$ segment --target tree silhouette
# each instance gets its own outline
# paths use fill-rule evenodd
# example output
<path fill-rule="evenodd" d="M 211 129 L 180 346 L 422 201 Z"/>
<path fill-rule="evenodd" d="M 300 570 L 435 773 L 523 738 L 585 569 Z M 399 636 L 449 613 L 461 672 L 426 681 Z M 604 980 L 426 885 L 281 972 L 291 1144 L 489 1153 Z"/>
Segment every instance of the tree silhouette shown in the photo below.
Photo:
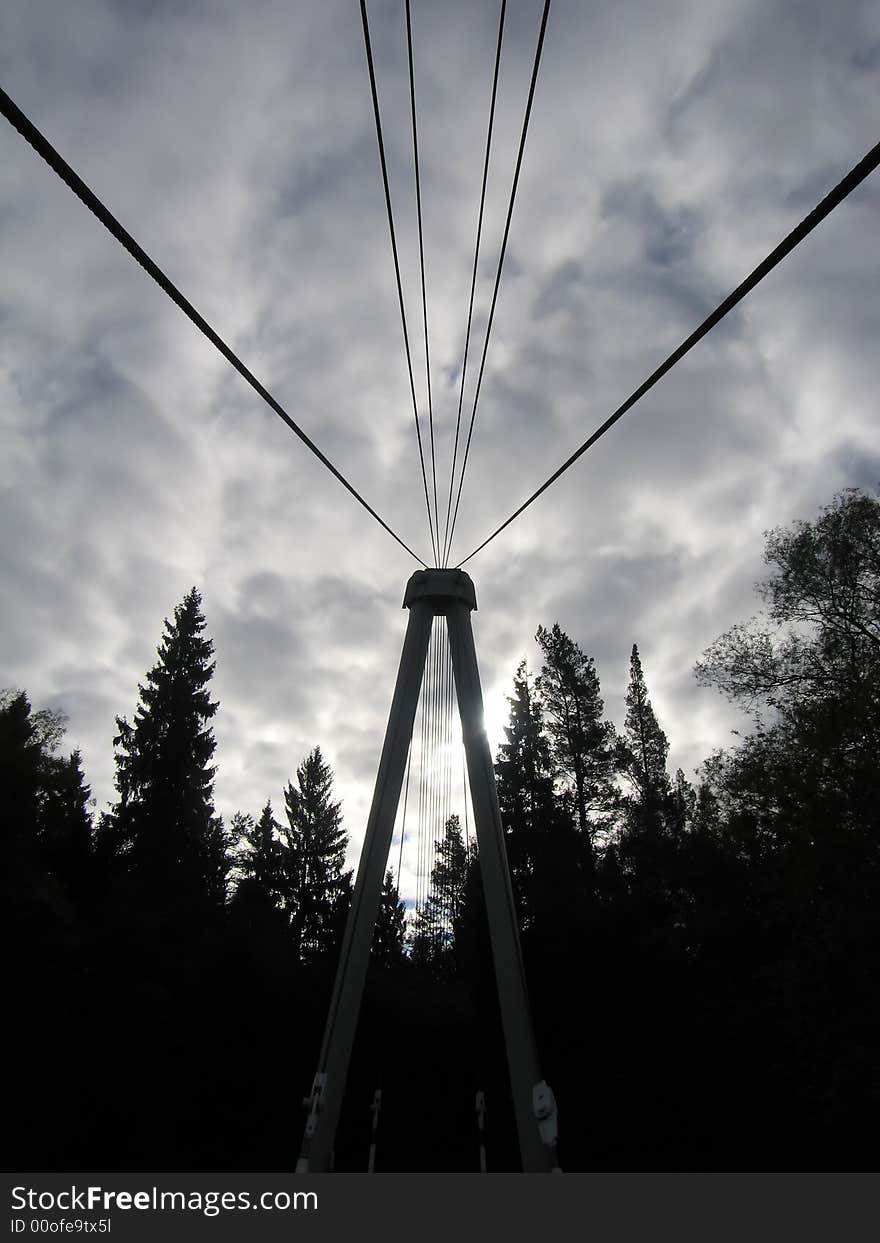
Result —
<path fill-rule="evenodd" d="M 53 754 L 63 733 L 66 719 L 62 713 L 49 710 L 34 712 L 26 692 L 7 689 L 0 696 L 0 780 L 5 806 L 6 840 L 5 845 L 7 856 L 27 856 L 33 860 L 40 848 L 43 831 L 43 810 L 62 763 Z M 72 756 L 67 766 L 75 761 Z"/>
<path fill-rule="evenodd" d="M 514 892 L 518 905 L 522 931 L 533 933 L 542 922 L 548 930 L 577 900 L 577 893 L 590 860 L 589 840 L 577 831 L 568 805 L 556 796 L 556 774 L 551 743 L 545 728 L 542 699 L 531 685 L 524 660 L 515 673 L 509 725 L 505 729 L 507 740 L 499 749 L 495 767 L 499 802 Z"/>
<path fill-rule="evenodd" d="M 0 786 L 4 792 L 6 833 L 5 849 L 8 865 L 29 867 L 52 876 L 70 897 L 84 898 L 89 879 L 91 855 L 92 819 L 89 811 L 90 793 L 82 771 L 80 752 L 75 751 L 66 757 L 55 755 L 67 722 L 63 713 L 45 709 L 34 713 L 26 693 L 7 690 L 0 697 Z"/>
<path fill-rule="evenodd" d="M 285 894 L 284 873 L 284 850 L 281 843 L 282 827 L 275 819 L 270 799 L 266 801 L 259 819 L 256 823 L 249 817 L 243 822 L 241 836 L 248 851 L 244 863 L 246 873 L 261 890 L 273 905 L 282 906 Z"/>
<path fill-rule="evenodd" d="M 386 873 L 381 892 L 379 908 L 372 948 L 372 959 L 382 967 L 395 966 L 401 964 L 404 958 L 405 936 L 406 932 L 405 905 L 400 899 L 397 886 L 394 882 L 390 868 Z"/>
<path fill-rule="evenodd" d="M 166 621 L 157 661 L 139 688 L 140 701 L 133 722 L 117 717 L 116 756 L 116 785 L 120 798 L 102 826 L 120 868 L 151 893 L 154 900 L 204 900 L 219 905 L 225 900 L 227 864 L 224 829 L 213 808 L 214 767 L 210 763 L 216 744 L 209 723 L 219 707 L 209 696 L 208 685 L 214 670 L 212 641 L 203 636 L 205 625 L 199 593 L 194 587 L 175 610 L 173 621 Z"/>
<path fill-rule="evenodd" d="M 454 813 L 446 820 L 443 836 L 435 844 L 435 859 L 431 873 L 428 897 L 414 917 L 411 941 L 414 961 L 429 964 L 437 974 L 448 975 L 454 972 L 456 959 L 456 936 L 462 914 L 469 860 L 459 818 Z"/>
<path fill-rule="evenodd" d="M 733 752 L 716 755 L 706 770 L 728 821 L 735 816 L 744 849 L 748 837 L 756 860 L 787 841 L 808 840 L 815 844 L 843 835 L 849 844 L 859 839 L 870 855 L 877 825 L 876 810 L 880 788 L 876 758 L 880 741 L 880 502 L 853 489 L 839 494 L 814 523 L 800 522 L 768 534 L 764 558 L 775 572 L 757 588 L 768 607 L 765 617 L 732 628 L 709 648 L 695 670 L 701 683 L 714 685 L 758 718 L 756 730 Z M 832 852 L 842 858 L 839 842 Z"/>
<path fill-rule="evenodd" d="M 523 927 L 528 927 L 534 919 L 534 878 L 536 858 L 543 853 L 543 840 L 557 819 L 558 811 L 554 793 L 554 774 L 550 745 L 544 727 L 540 701 L 530 682 L 526 662 L 522 661 L 517 668 L 513 681 L 513 694 L 508 699 L 510 710 L 509 724 L 505 728 L 506 742 L 499 747 L 495 768 L 499 802 L 505 833 L 511 877 Z"/>
<path fill-rule="evenodd" d="M 592 858 L 593 838 L 607 834 L 614 822 L 620 798 L 614 781 L 616 737 L 613 725 L 603 719 L 603 703 L 594 661 L 555 623 L 550 630 L 538 627 L 536 638 L 544 659 L 536 687 L 541 698 L 556 772 L 573 801 L 579 828 L 589 846 L 588 858 Z"/>
<path fill-rule="evenodd" d="M 287 824 L 284 829 L 283 880 L 295 951 L 303 962 L 312 962 L 324 956 L 338 942 L 350 897 L 350 877 L 343 872 L 347 840 L 342 824 L 341 805 L 332 799 L 333 773 L 316 746 L 296 770 L 296 785 L 289 781 L 284 793 Z"/>
<path fill-rule="evenodd" d="M 596 831 L 614 813 L 610 723 L 604 723 L 596 666 L 557 625 L 537 632 L 545 663 L 536 683 L 518 666 L 496 771 L 541 1065 L 560 1099 L 562 1164 L 569 1169 L 875 1169 L 877 1162 L 880 913 L 880 501 L 850 489 L 813 519 L 767 535 L 763 615 L 727 631 L 705 653 L 697 674 L 754 715 L 748 733 L 706 759 L 693 786 L 681 770 L 667 776 L 668 742 L 653 710 L 637 648 L 633 648 L 626 716 L 614 756 L 629 787 L 620 828 Z M 92 832 L 88 786 L 78 751 L 62 752 L 63 714 L 33 710 L 24 691 L 0 695 L 0 802 L 4 835 L 3 903 L 12 951 L 10 1130 L 16 1132 L 15 1168 L 290 1169 L 290 1096 L 278 1092 L 277 1059 L 265 1057 L 267 1031 L 308 1087 L 352 884 L 331 770 L 315 747 L 285 790 L 285 815 L 232 816 L 230 853 L 213 807 L 212 654 L 195 590 L 174 611 L 131 724 L 119 717 L 116 746 L 118 800 Z M 412 956 L 403 953 L 404 908 L 389 872 L 385 877 L 350 1085 L 355 1095 L 337 1140 L 338 1169 L 363 1169 L 367 1104 L 377 1084 L 383 1087 L 383 1168 L 471 1168 L 474 1159 L 473 1092 L 485 1088 L 492 1103 L 491 1168 L 513 1168 L 513 1128 L 481 875 L 453 816 L 436 851 L 429 899 L 417 917 Z M 424 1149 L 412 1141 L 412 1123 L 430 1135 Z M 236 893 L 223 903 L 227 870 Z"/>
<path fill-rule="evenodd" d="M 875 721 L 880 699 L 880 501 L 851 488 L 838 494 L 814 523 L 801 522 L 768 533 L 763 560 L 774 572 L 756 587 L 767 607 L 763 617 L 732 627 L 707 650 L 696 667 L 697 680 L 716 687 L 747 710 L 759 713 L 763 703 L 785 716 L 845 699 L 849 707 Z"/>
<path fill-rule="evenodd" d="M 637 799 L 641 804 L 657 806 L 670 787 L 665 763 L 668 753 L 668 741 L 657 721 L 648 694 L 637 645 L 633 644 L 630 665 L 630 679 L 626 697 L 627 711 L 625 721 L 622 752 L 624 770 L 635 790 Z"/>
<path fill-rule="evenodd" d="M 58 878 L 70 894 L 78 899 L 84 898 L 90 886 L 93 824 L 89 808 L 91 792 L 83 774 L 81 754 L 77 749 L 66 758 L 47 758 L 45 794 L 40 811 L 40 837 L 42 849 L 49 872 Z"/>

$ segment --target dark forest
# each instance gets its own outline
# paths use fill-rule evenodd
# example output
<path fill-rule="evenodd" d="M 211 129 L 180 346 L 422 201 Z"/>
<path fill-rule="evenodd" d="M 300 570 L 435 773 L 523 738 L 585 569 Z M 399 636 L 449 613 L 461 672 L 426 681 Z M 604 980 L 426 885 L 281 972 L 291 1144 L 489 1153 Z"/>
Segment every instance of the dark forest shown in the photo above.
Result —
<path fill-rule="evenodd" d="M 567 634 L 549 619 L 537 628 L 540 668 L 515 670 L 506 737 L 496 756 L 496 775 L 542 1069 L 559 1102 L 559 1154 L 563 1169 L 574 1171 L 872 1170 L 880 1164 L 876 1119 L 880 1105 L 880 776 L 880 499 L 848 489 L 813 519 L 768 533 L 758 615 L 721 635 L 696 663 L 695 676 L 745 709 L 749 727 L 689 777 L 667 771 L 669 741 L 654 711 L 634 632 L 624 721 L 607 721 L 588 632 Z M 343 816 L 318 739 L 279 796 L 224 820 L 214 811 L 213 646 L 195 587 L 165 624 L 155 665 L 143 677 L 133 718 L 116 718 L 116 803 L 95 811 L 79 753 L 65 754 L 63 715 L 32 706 L 25 691 L 7 690 L 0 702 L 0 758 L 6 845 L 3 898 L 10 960 L 8 1169 L 293 1171 L 352 886 Z M 388 871 L 336 1151 L 336 1170 L 365 1171 L 375 1088 L 383 1090 L 376 1171 L 478 1169 L 475 1092 L 485 1091 L 488 1169 L 515 1170 L 518 1156 L 477 859 L 453 816 L 436 851 L 429 899 L 408 919 Z"/>

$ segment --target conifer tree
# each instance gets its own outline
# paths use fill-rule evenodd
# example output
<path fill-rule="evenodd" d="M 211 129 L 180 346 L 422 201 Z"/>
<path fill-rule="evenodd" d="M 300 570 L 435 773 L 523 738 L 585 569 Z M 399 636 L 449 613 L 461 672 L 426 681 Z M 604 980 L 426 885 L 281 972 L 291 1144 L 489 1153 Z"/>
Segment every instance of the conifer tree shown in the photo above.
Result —
<path fill-rule="evenodd" d="M 499 749 L 495 767 L 500 810 L 505 832 L 511 878 L 523 928 L 532 925 L 539 908 L 546 907 L 553 876 L 561 859 L 568 856 L 574 848 L 571 819 L 555 797 L 555 776 L 550 743 L 544 729 L 541 701 L 530 682 L 526 662 L 522 661 L 516 671 L 510 705 L 510 724 L 504 728 L 507 740 Z"/>
<path fill-rule="evenodd" d="M 236 882 L 235 894 L 239 905 L 246 899 L 250 906 L 261 906 L 282 916 L 286 927 L 288 919 L 285 901 L 286 890 L 284 874 L 285 850 L 281 843 L 282 829 L 274 816 L 271 801 L 267 801 L 257 821 L 250 815 L 238 811 L 232 817 L 230 831 L 234 844 L 234 871 Z"/>
<path fill-rule="evenodd" d="M 50 872 L 58 878 L 72 896 L 83 897 L 88 886 L 92 851 L 92 820 L 89 807 L 91 793 L 82 770 L 81 755 L 78 749 L 65 758 L 52 758 L 47 764 L 45 793 L 40 813 L 40 834 L 44 857 Z"/>
<path fill-rule="evenodd" d="M 4 793 L 5 853 L 7 868 L 18 863 L 54 876 L 71 896 L 83 896 L 90 864 L 92 824 L 88 807 L 91 793 L 82 773 L 80 752 L 75 751 L 65 758 L 55 755 L 66 726 L 65 714 L 49 708 L 34 712 L 26 693 L 9 690 L 0 695 L 0 781 Z"/>
<path fill-rule="evenodd" d="M 595 662 L 555 623 L 551 630 L 539 627 L 536 636 L 544 661 L 536 686 L 542 700 L 547 732 L 558 779 L 562 781 L 565 793 L 573 802 L 577 824 L 589 848 L 597 835 L 611 827 L 620 800 L 614 779 L 616 738 L 613 724 L 602 719 L 604 709 Z"/>
<path fill-rule="evenodd" d="M 623 768 L 635 791 L 635 802 L 642 808 L 657 812 L 669 792 L 669 780 L 666 770 L 666 760 L 668 752 L 668 741 L 656 718 L 648 694 L 637 646 L 633 644 L 630 666 L 630 681 L 626 698 L 627 710 L 621 756 Z"/>
<path fill-rule="evenodd" d="M 337 881 L 332 888 L 329 906 L 329 915 L 320 952 L 325 963 L 332 968 L 337 963 L 353 898 L 353 869 L 350 868 L 341 872 Z"/>
<path fill-rule="evenodd" d="M 295 949 L 302 962 L 312 962 L 331 952 L 339 937 L 340 924 L 344 924 L 345 909 L 350 899 L 350 878 L 342 872 L 348 840 L 342 825 L 341 804 L 332 799 L 333 774 L 317 746 L 296 771 L 296 785 L 289 781 L 284 793 L 287 825 L 284 830 L 283 881 L 285 900 L 289 910 Z"/>
<path fill-rule="evenodd" d="M 216 744 L 209 724 L 219 705 L 209 697 L 208 684 L 214 670 L 212 642 L 203 635 L 205 625 L 199 593 L 194 587 L 175 610 L 173 621 L 166 621 L 157 661 L 139 688 L 140 701 L 133 722 L 117 717 L 118 734 L 115 738 L 118 801 L 103 825 L 104 834 L 123 869 L 159 901 L 204 898 L 216 904 L 224 902 L 227 869 L 225 832 L 213 806 L 214 767 L 210 763 Z"/>
<path fill-rule="evenodd" d="M 372 947 L 372 959 L 383 967 L 396 965 L 403 961 L 406 929 L 404 904 L 399 897 L 398 887 L 394 882 L 390 868 L 385 875 L 380 898 L 380 903 Z"/>
<path fill-rule="evenodd" d="M 278 955 L 286 964 L 290 956 L 289 915 L 284 903 L 283 886 L 283 848 L 279 839 L 280 828 L 272 812 L 271 803 L 267 801 L 258 821 L 248 814 L 237 812 L 231 818 L 230 833 L 233 841 L 232 872 L 235 886 L 230 905 L 230 913 L 236 926 L 253 945 L 255 953 L 274 961 Z"/>
<path fill-rule="evenodd" d="M 280 905 L 283 899 L 283 850 L 280 839 L 281 827 L 274 817 L 271 801 L 267 800 L 257 823 L 251 822 L 244 834 L 244 839 L 249 849 L 247 872 L 275 905 Z"/>
<path fill-rule="evenodd" d="M 637 646 L 633 645 L 630 666 L 630 680 L 626 698 L 627 712 L 619 752 L 621 769 L 630 783 L 631 793 L 625 800 L 626 818 L 617 846 L 617 859 L 633 900 L 647 928 L 664 929 L 663 936 L 678 922 L 677 913 L 680 906 L 680 859 L 681 835 L 676 831 L 681 822 L 679 813 L 686 815 L 690 796 L 683 785 L 680 791 L 683 807 L 677 806 L 666 769 L 668 741 L 655 716 L 648 693 Z"/>
<path fill-rule="evenodd" d="M 59 763 L 52 756 L 64 731 L 66 719 L 63 713 L 46 709 L 34 713 L 26 692 L 8 689 L 0 695 L 0 779 L 2 783 L 6 828 L 4 844 L 7 856 L 20 853 L 33 857 L 38 848 L 41 829 L 41 812 L 48 790 L 52 765 Z"/>
<path fill-rule="evenodd" d="M 6 691 L 0 706 L 0 777 L 4 794 L 4 852 L 8 858 L 15 859 L 34 850 L 37 828 L 38 793 L 42 760 L 42 752 L 35 735 L 30 703 L 25 692 Z"/>
<path fill-rule="evenodd" d="M 696 813 L 697 803 L 697 793 L 685 776 L 683 771 L 680 767 L 676 772 L 671 794 L 670 807 L 670 813 L 674 828 L 680 833 L 693 826 Z"/>
<path fill-rule="evenodd" d="M 449 973 L 454 969 L 456 933 L 462 913 L 468 869 L 468 852 L 464 841 L 459 817 L 453 813 L 446 822 L 443 836 L 435 845 L 435 860 L 431 873 L 429 894 L 423 906 L 416 912 L 411 939 L 413 959 L 418 962 L 428 962 L 443 973 Z"/>

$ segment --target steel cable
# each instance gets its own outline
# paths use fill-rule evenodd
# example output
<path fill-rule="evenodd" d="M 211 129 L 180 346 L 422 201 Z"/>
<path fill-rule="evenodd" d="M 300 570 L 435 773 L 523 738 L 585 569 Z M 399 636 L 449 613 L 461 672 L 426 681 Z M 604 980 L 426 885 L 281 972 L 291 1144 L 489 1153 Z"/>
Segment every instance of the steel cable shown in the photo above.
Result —
<path fill-rule="evenodd" d="M 411 353 L 391 200 L 390 191 L 372 51 L 369 32 L 369 26 L 365 0 L 361 0 L 362 22 L 379 152 L 382 177 L 395 273 L 407 365 L 423 482 L 430 534 L 434 555 L 435 565 L 439 554 L 437 537 L 433 525 L 415 388 Z"/>
<path fill-rule="evenodd" d="M 419 153 L 417 127 L 410 0 L 406 0 L 405 6 L 409 73 L 415 184 L 423 319 L 431 459 L 431 467 L 434 509 L 434 525 L 437 547 L 439 551 L 439 524 L 436 477 L 436 461 L 430 357 L 423 232 Z"/>
<path fill-rule="evenodd" d="M 880 143 L 877 143 L 863 158 L 777 246 L 751 273 L 651 375 L 630 396 L 573 454 L 497 528 L 457 565 L 463 565 L 488 545 L 535 501 L 679 361 L 719 322 L 880 164 Z"/>
<path fill-rule="evenodd" d="M 485 201 L 499 74 L 504 22 L 506 9 L 506 0 L 502 0 L 501 6 L 487 135 L 473 265 L 463 357 L 452 463 L 441 562 L 445 567 L 449 548 L 449 528 L 461 423 L 466 373 L 472 322 Z"/>
<path fill-rule="evenodd" d="M 398 544 L 422 565 L 427 565 L 377 513 L 284 409 L 143 249 L 4 91 L 0 90 L 0 111 L 12 125 L 124 248 L 218 350 L 268 405 L 356 500 Z"/>
<path fill-rule="evenodd" d="M 451 525 L 449 531 L 448 546 L 451 547 L 460 504 L 462 490 L 469 454 L 496 306 L 518 184 L 545 35 L 551 0 L 545 0 L 526 108 L 500 253 L 475 393 Z"/>

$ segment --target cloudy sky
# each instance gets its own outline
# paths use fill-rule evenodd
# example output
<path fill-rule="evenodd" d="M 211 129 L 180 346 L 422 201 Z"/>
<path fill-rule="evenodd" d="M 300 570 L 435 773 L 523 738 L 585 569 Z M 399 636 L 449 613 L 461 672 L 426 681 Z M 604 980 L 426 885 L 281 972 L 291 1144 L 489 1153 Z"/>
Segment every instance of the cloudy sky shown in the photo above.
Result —
<path fill-rule="evenodd" d="M 259 811 L 317 742 L 333 764 L 354 847 L 360 843 L 403 634 L 402 589 L 415 565 L 334 481 L 4 121 L 0 130 L 0 566 L 0 685 L 26 688 L 35 706 L 63 707 L 100 808 L 112 797 L 114 715 L 134 712 L 138 681 L 153 662 L 163 620 L 196 583 L 216 650 L 218 809 Z M 601 0 L 553 2 L 456 539 L 459 557 L 471 550 L 575 448 L 879 139 L 880 9 L 866 0 Z M 0 21 L 0 84 L 380 513 L 426 558 L 429 546 L 358 7 L 355 1 L 7 0 Z M 671 740 L 670 766 L 691 770 L 742 721 L 713 690 L 697 688 L 691 669 L 712 638 L 755 611 L 764 529 L 811 516 L 841 487 L 880 484 L 876 399 L 880 186 L 876 173 L 530 511 L 468 565 L 479 595 L 475 626 L 492 740 L 499 741 L 512 670 L 523 655 L 535 665 L 534 629 L 558 621 L 596 660 L 609 717 L 621 724 L 631 644 L 638 642 L 654 706 Z M 496 0 L 412 0 L 439 478 L 447 487 L 498 15 Z M 404 16 L 400 0 L 372 0 L 369 11 L 420 394 L 424 394 Z M 481 343 L 541 12 L 540 0 L 510 0 L 474 332 Z"/>

